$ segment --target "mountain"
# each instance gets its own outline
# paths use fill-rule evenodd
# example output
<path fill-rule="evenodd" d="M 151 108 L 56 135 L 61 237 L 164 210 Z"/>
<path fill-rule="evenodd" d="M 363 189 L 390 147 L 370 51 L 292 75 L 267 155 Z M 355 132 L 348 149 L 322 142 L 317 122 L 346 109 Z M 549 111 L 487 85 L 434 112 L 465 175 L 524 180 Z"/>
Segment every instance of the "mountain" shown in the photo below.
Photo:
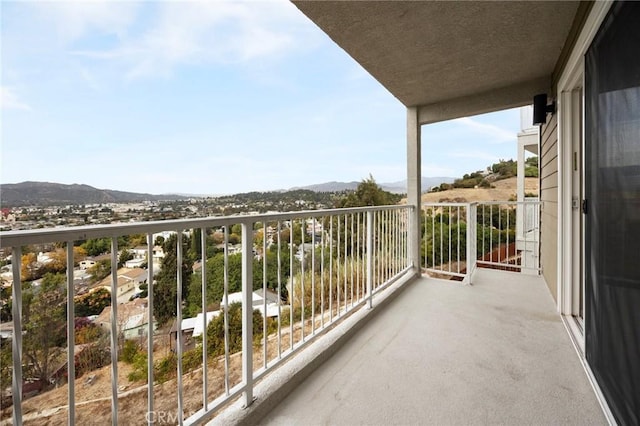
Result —
<path fill-rule="evenodd" d="M 291 190 L 303 189 L 318 192 L 332 192 L 348 190 L 355 190 L 360 182 L 339 182 L 333 181 L 320 184 L 308 185 L 309 186 L 291 188 Z M 427 191 L 433 187 L 438 186 L 442 183 L 451 183 L 456 179 L 451 177 L 422 177 L 422 190 L 423 192 Z M 381 188 L 392 193 L 406 193 L 407 180 L 387 183 L 377 183 Z"/>
<path fill-rule="evenodd" d="M 350 182 L 342 182 L 333 181 L 319 184 L 315 184 L 302 187 L 293 187 L 288 190 L 308 190 L 316 192 L 336 192 L 348 190 L 355 190 L 359 183 L 354 181 Z"/>
<path fill-rule="evenodd" d="M 144 201 L 177 200 L 189 198 L 178 195 L 157 195 L 98 189 L 88 185 L 75 184 L 71 185 L 45 182 L 33 182 L 29 181 L 13 184 L 0 184 L 0 201 L 3 206 L 48 205 L 73 204 L 118 203 Z"/>

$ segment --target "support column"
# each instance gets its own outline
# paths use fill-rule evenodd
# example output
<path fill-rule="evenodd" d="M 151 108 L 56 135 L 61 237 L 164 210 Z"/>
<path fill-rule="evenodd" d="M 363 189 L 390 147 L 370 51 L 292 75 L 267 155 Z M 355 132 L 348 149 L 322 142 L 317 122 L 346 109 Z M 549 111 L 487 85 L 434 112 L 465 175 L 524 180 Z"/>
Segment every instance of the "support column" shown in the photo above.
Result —
<path fill-rule="evenodd" d="M 409 247 L 408 260 L 412 265 L 415 274 L 421 274 L 420 265 L 420 254 L 421 228 L 420 226 L 421 214 L 421 127 L 418 118 L 418 107 L 409 107 L 407 110 L 407 204 L 414 207 L 410 217 L 409 240 Z"/>
<path fill-rule="evenodd" d="M 516 236 L 519 240 L 524 238 L 524 214 L 525 206 L 523 205 L 525 192 L 525 148 L 524 144 L 527 139 L 524 133 L 519 133 L 518 136 L 517 171 L 517 189 L 516 194 L 518 203 L 516 206 Z"/>

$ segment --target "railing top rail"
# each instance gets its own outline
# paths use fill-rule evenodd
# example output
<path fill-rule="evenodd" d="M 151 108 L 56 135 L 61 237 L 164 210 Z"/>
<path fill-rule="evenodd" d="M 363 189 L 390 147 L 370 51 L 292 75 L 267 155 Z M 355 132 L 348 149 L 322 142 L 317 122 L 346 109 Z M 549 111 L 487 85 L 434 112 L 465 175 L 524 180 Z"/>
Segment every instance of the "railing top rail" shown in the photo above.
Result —
<path fill-rule="evenodd" d="M 380 206 L 334 209 L 295 211 L 295 212 L 258 214 L 169 220 L 101 225 L 90 225 L 74 227 L 48 228 L 0 232 L 0 248 L 20 246 L 32 244 L 85 240 L 94 238 L 115 237 L 126 235 L 156 233 L 164 231 L 180 231 L 188 229 L 228 226 L 235 224 L 278 221 L 302 218 L 310 218 L 370 211 L 384 211 L 408 209 L 412 211 L 413 205 L 395 205 L 393 206 Z"/>

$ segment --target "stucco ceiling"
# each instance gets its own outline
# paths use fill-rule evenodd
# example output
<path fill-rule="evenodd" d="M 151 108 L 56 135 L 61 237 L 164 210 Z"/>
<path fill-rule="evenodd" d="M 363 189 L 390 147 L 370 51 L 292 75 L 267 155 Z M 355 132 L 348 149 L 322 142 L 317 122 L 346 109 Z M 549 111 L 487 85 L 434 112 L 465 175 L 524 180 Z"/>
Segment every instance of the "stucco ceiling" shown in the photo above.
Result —
<path fill-rule="evenodd" d="M 579 2 L 514 2 L 352 1 L 305 1 L 294 1 L 295 5 L 407 107 L 420 106 L 425 110 L 424 122 L 433 121 L 529 103 L 536 92 L 547 91 L 551 84 L 551 76 L 563 48 L 579 6 Z"/>

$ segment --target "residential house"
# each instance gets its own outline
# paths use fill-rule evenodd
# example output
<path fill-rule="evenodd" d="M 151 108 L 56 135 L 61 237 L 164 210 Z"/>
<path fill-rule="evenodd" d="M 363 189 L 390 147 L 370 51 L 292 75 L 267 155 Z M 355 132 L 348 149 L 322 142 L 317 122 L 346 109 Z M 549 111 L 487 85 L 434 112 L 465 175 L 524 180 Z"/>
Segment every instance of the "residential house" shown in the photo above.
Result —
<path fill-rule="evenodd" d="M 92 258 L 87 258 L 79 262 L 79 266 L 81 270 L 86 270 L 96 265 L 97 261 Z"/>
<path fill-rule="evenodd" d="M 275 317 L 278 315 L 280 302 L 276 293 L 270 290 L 266 290 L 266 308 L 267 306 L 266 315 L 268 317 Z M 265 298 L 263 296 L 263 290 L 257 290 L 252 293 L 253 308 L 259 310 L 264 315 Z M 241 303 L 242 301 L 242 293 L 239 292 L 228 294 L 228 304 Z M 220 308 L 224 309 L 227 305 L 224 298 L 220 301 Z"/>
<path fill-rule="evenodd" d="M 194 348 L 196 341 L 194 338 L 202 335 L 204 328 L 203 320 L 204 315 L 202 313 L 198 313 L 196 317 L 188 318 L 183 318 L 181 324 L 181 329 L 183 341 L 183 352 Z M 175 320 L 170 330 L 170 347 L 172 351 L 175 351 L 177 347 L 177 320 Z M 207 325 L 216 317 L 220 314 L 220 310 L 207 312 L 206 321 Z"/>
<path fill-rule="evenodd" d="M 117 293 L 118 297 L 122 296 L 133 291 L 140 291 L 139 285 L 147 282 L 148 276 L 148 271 L 140 268 L 120 268 L 117 272 Z M 111 276 L 109 275 L 102 280 L 97 286 L 102 287 L 111 292 Z"/>
<path fill-rule="evenodd" d="M 132 339 L 147 335 L 149 316 L 149 312 L 146 299 L 137 299 L 117 305 L 117 317 L 116 324 L 118 332 L 126 339 Z M 98 316 L 94 322 L 107 331 L 110 331 L 110 321 L 112 306 L 107 306 Z M 154 320 L 154 329 L 158 327 Z"/>

